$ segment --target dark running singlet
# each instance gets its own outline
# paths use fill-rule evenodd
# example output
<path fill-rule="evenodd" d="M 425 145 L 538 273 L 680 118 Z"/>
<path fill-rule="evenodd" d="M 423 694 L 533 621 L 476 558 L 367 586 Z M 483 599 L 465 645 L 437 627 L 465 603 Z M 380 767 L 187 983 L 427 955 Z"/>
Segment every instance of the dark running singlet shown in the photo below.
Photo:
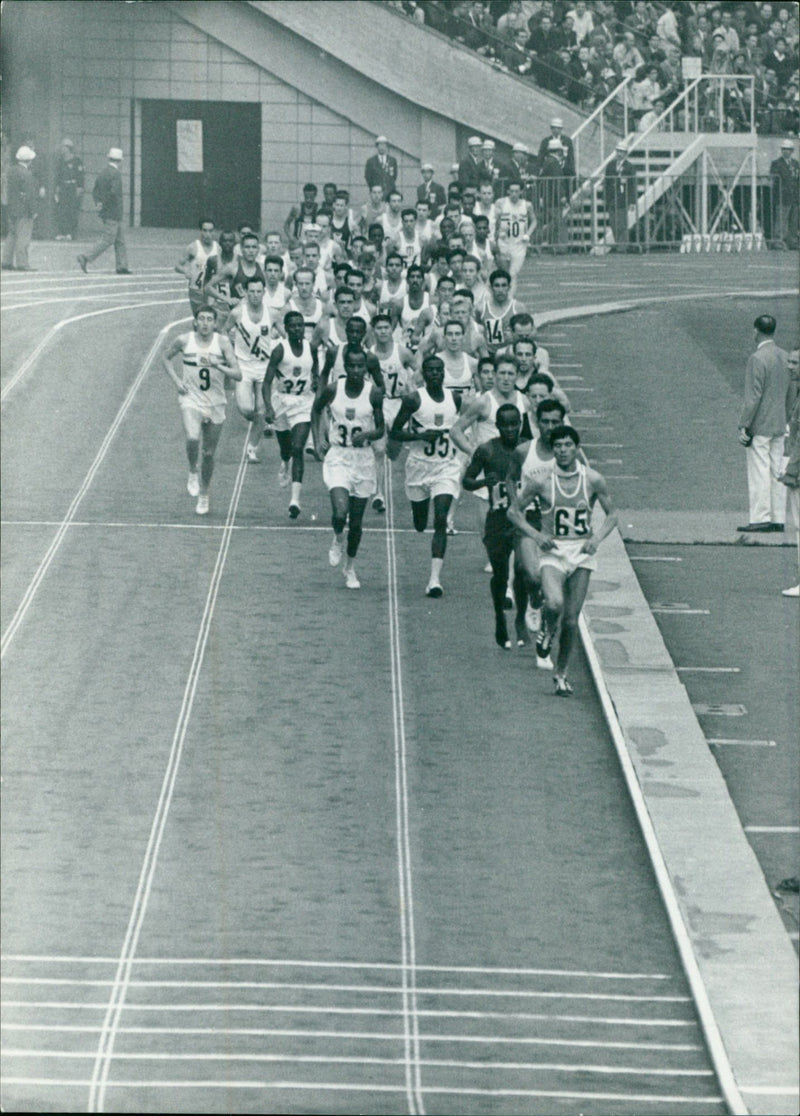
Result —
<path fill-rule="evenodd" d="M 254 270 L 250 275 L 243 271 L 241 259 L 239 259 L 236 273 L 231 282 L 231 296 L 238 299 L 244 298 L 246 290 L 245 284 L 251 279 L 255 277 L 260 278 L 266 288 L 266 279 L 263 271 L 258 264 L 254 264 Z"/>

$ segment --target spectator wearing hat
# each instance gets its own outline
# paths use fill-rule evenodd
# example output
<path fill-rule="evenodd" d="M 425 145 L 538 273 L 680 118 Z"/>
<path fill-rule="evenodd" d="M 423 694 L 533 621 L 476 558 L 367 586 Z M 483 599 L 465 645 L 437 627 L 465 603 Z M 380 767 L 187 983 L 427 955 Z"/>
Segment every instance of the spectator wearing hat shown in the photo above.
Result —
<path fill-rule="evenodd" d="M 556 253 L 564 250 L 565 232 L 565 223 L 564 210 L 571 193 L 570 176 L 566 176 L 566 163 L 565 148 L 556 136 L 545 140 L 546 147 L 539 171 L 539 195 L 542 218 L 542 233 L 544 242 L 549 243 Z"/>
<path fill-rule="evenodd" d="M 385 199 L 396 187 L 396 182 L 398 174 L 398 166 L 396 158 L 388 154 L 388 141 L 385 136 L 381 135 L 375 139 L 376 153 L 367 160 L 365 166 L 365 179 L 369 188 L 379 184 L 383 189 Z"/>
<path fill-rule="evenodd" d="M 630 211 L 636 202 L 636 172 L 632 163 L 626 158 L 627 152 L 626 144 L 620 141 L 616 146 L 614 159 L 607 165 L 604 176 L 603 195 L 605 209 L 613 239 L 612 251 L 627 251 L 629 236 L 628 220 Z"/>
<path fill-rule="evenodd" d="M 446 195 L 445 188 L 434 180 L 434 168 L 432 164 L 425 162 L 420 168 L 423 181 L 417 188 L 417 201 L 426 201 L 429 206 L 429 215 L 432 221 L 437 218 L 446 201 Z"/>
<path fill-rule="evenodd" d="M 482 180 L 482 140 L 477 136 L 471 136 L 468 140 L 468 155 L 459 162 L 458 183 L 461 188 L 469 186 L 478 187 Z"/>
<path fill-rule="evenodd" d="M 57 231 L 56 240 L 64 240 L 71 241 L 76 236 L 81 202 L 84 186 L 84 170 L 82 161 L 74 152 L 74 146 L 71 139 L 65 138 L 62 143 L 56 169 L 54 201 Z"/>
<path fill-rule="evenodd" d="M 124 237 L 123 204 L 123 188 L 120 168 L 124 152 L 119 148 L 111 148 L 108 153 L 108 165 L 96 178 L 93 190 L 93 198 L 98 208 L 103 227 L 100 239 L 93 249 L 87 254 L 78 255 L 77 260 L 82 271 L 87 272 L 87 266 L 113 245 L 115 253 L 116 269 L 117 274 L 129 274 L 126 243 Z"/>
<path fill-rule="evenodd" d="M 547 156 L 553 150 L 550 146 L 551 140 L 557 140 L 564 153 L 561 174 L 568 178 L 573 178 L 576 173 L 573 143 L 569 136 L 564 135 L 563 128 L 563 120 L 557 116 L 550 120 L 550 134 L 543 139 L 540 145 L 538 155 L 539 166 L 543 166 Z"/>
<path fill-rule="evenodd" d="M 36 211 L 39 191 L 30 167 L 35 157 L 35 151 L 25 144 L 16 151 L 15 164 L 8 171 L 6 184 L 7 196 L 7 215 L 8 232 L 2 249 L 2 268 L 8 270 L 28 271 L 35 270 L 29 266 L 28 253 Z"/>
<path fill-rule="evenodd" d="M 780 480 L 787 416 L 786 408 L 789 380 L 786 352 L 775 344 L 776 319 L 770 315 L 761 315 L 754 322 L 755 351 L 748 359 L 745 372 L 744 401 L 739 421 L 738 440 L 746 449 L 748 491 L 750 516 L 748 524 L 737 529 L 743 532 L 781 532 L 784 528 L 785 489 Z"/>
<path fill-rule="evenodd" d="M 492 184 L 495 197 L 498 197 L 499 187 L 499 180 L 501 173 L 501 167 L 496 161 L 495 154 L 496 146 L 494 141 L 490 139 L 485 139 L 482 145 L 482 161 L 480 171 L 480 180 L 479 184 L 486 183 Z"/>
<path fill-rule="evenodd" d="M 770 173 L 773 195 L 774 228 L 776 232 L 777 246 L 795 250 L 798 246 L 798 198 L 800 194 L 800 163 L 794 156 L 794 144 L 790 139 L 784 139 L 780 144 L 781 155 L 770 164 Z"/>
<path fill-rule="evenodd" d="M 529 152 L 525 144 L 518 142 L 513 145 L 511 159 L 506 168 L 503 176 L 506 187 L 511 184 L 518 183 L 523 187 L 523 192 L 533 176 L 529 169 Z"/>

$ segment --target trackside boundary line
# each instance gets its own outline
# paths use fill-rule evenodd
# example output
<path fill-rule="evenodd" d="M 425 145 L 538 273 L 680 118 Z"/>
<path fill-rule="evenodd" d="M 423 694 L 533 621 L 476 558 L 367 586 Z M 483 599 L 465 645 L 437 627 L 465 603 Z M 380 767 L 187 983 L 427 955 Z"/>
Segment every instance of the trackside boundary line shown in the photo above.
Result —
<path fill-rule="evenodd" d="M 733 1116 L 748 1116 L 748 1110 L 740 1094 L 697 962 L 692 944 L 653 825 L 614 705 L 610 695 L 586 620 L 581 612 L 579 619 L 579 630 L 594 682 L 644 839 L 698 1013 L 711 1058 L 726 1102 Z"/>

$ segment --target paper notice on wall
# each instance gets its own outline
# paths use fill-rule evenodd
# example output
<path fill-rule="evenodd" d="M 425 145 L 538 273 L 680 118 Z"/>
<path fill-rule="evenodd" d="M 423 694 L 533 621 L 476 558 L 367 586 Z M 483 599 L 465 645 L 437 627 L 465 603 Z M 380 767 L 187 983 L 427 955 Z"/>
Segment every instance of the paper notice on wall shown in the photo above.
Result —
<path fill-rule="evenodd" d="M 203 173 L 203 120 L 179 120 L 176 123 L 177 149 L 177 172 Z"/>

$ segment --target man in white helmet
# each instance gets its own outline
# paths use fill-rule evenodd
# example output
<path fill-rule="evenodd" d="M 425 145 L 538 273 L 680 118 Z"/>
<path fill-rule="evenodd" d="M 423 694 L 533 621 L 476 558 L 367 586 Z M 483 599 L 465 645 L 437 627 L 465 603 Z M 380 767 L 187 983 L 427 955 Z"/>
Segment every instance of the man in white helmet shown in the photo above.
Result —
<path fill-rule="evenodd" d="M 2 251 L 2 268 L 8 270 L 30 271 L 28 253 L 37 206 L 38 189 L 30 168 L 31 164 L 35 158 L 35 153 L 29 146 L 22 146 L 17 151 L 15 165 L 9 169 L 7 180 L 7 210 L 8 232 Z"/>
<path fill-rule="evenodd" d="M 113 147 L 108 152 L 108 165 L 97 177 L 93 191 L 93 197 L 98 207 L 103 226 L 100 239 L 93 249 L 86 255 L 78 255 L 77 260 L 82 271 L 86 272 L 88 265 L 113 245 L 115 252 L 117 274 L 124 275 L 132 274 L 128 267 L 127 252 L 124 236 L 122 176 L 120 170 L 123 154 L 122 149 Z"/>
<path fill-rule="evenodd" d="M 550 122 L 550 134 L 543 139 L 539 147 L 538 160 L 540 167 L 548 155 L 553 152 L 552 140 L 557 140 L 563 150 L 563 164 L 562 173 L 565 178 L 573 178 L 576 173 L 573 142 L 569 136 L 564 134 L 564 127 L 563 120 L 559 117 L 553 117 Z"/>

